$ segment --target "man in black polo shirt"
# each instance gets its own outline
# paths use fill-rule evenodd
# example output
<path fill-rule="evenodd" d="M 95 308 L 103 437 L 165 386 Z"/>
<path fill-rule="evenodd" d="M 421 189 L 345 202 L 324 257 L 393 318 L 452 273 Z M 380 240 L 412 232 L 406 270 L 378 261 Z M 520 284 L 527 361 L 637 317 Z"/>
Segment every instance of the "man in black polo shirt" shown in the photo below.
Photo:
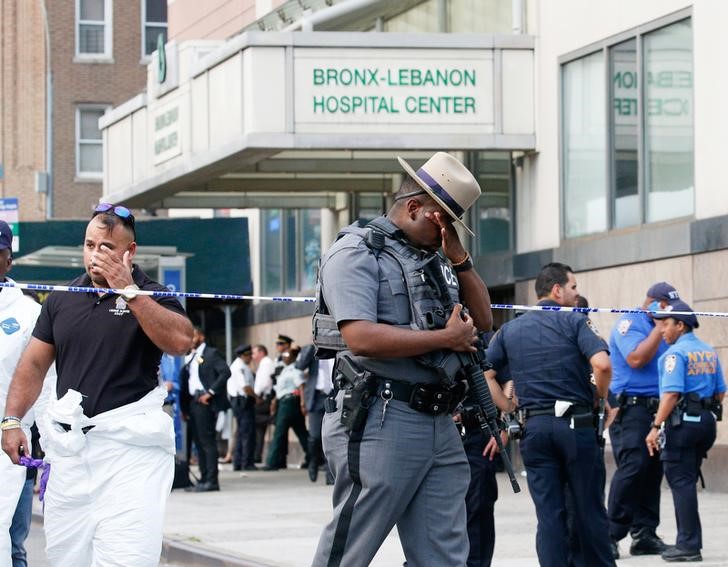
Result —
<path fill-rule="evenodd" d="M 123 295 L 96 293 L 52 293 L 44 304 L 30 342 L 22 356 L 10 387 L 5 415 L 23 416 L 40 392 L 47 368 L 55 361 L 58 376 L 56 394 L 40 423 L 47 460 L 53 466 L 45 498 L 45 527 L 49 562 L 56 567 L 74 567 L 103 564 L 156 567 L 160 557 L 165 504 L 173 480 L 175 447 L 172 421 L 161 409 L 167 390 L 158 384 L 157 371 L 162 351 L 181 356 L 191 347 L 192 327 L 177 299 L 139 295 L 138 290 L 166 290 L 163 286 L 151 280 L 131 261 L 136 251 L 134 218 L 127 208 L 101 203 L 87 226 L 84 244 L 85 274 L 72 282 L 71 286 L 123 289 Z M 16 464 L 29 442 L 18 428 L 3 433 L 2 447 Z"/>

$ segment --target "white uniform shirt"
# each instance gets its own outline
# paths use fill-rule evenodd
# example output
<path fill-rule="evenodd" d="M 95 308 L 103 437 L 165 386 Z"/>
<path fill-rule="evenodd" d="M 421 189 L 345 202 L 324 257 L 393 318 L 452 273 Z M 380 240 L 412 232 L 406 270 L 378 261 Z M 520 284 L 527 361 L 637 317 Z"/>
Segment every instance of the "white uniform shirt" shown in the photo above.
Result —
<path fill-rule="evenodd" d="M 275 369 L 275 365 L 272 359 L 266 356 L 260 360 L 255 376 L 254 390 L 256 395 L 261 396 L 268 394 L 272 391 L 273 388 L 272 375 Z"/>
<path fill-rule="evenodd" d="M 277 378 L 275 388 L 277 398 L 280 399 L 285 396 L 294 392 L 299 386 L 305 382 L 303 371 L 296 368 L 294 364 L 290 364 L 285 366 Z"/>
<path fill-rule="evenodd" d="M 255 379 L 251 370 L 240 357 L 236 357 L 234 361 L 230 364 L 231 375 L 227 382 L 227 391 L 229 397 L 247 397 L 244 391 L 244 387 L 249 386 L 254 388 Z"/>
<path fill-rule="evenodd" d="M 328 395 L 333 388 L 332 377 L 333 366 L 334 358 L 330 359 L 323 359 L 319 360 L 317 380 L 316 381 L 316 390 L 319 390 Z"/>
<path fill-rule="evenodd" d="M 185 364 L 189 363 L 188 371 L 189 370 L 188 390 L 190 395 L 194 395 L 196 391 L 200 390 L 204 391 L 206 390 L 199 377 L 199 361 L 206 346 L 206 343 L 202 342 L 195 351 L 185 356 Z"/>

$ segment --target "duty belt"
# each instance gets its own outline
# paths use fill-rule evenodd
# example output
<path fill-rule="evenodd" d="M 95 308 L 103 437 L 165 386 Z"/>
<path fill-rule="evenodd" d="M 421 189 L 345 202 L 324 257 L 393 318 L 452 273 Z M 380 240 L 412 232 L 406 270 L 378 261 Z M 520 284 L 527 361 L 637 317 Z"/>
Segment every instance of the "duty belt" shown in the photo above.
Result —
<path fill-rule="evenodd" d="M 617 397 L 617 401 L 621 407 L 628 406 L 635 406 L 635 405 L 643 407 L 651 411 L 656 411 L 659 405 L 659 398 L 653 397 L 630 395 L 621 392 Z"/>
<path fill-rule="evenodd" d="M 594 411 L 593 407 L 584 405 L 571 405 L 568 409 L 560 418 L 566 418 L 579 417 L 580 419 L 574 423 L 574 427 L 580 428 L 585 427 L 594 427 Z M 552 405 L 543 407 L 525 408 L 521 411 L 522 420 L 524 423 L 531 418 L 538 416 L 555 416 L 555 407 Z"/>
<path fill-rule="evenodd" d="M 435 384 L 417 383 L 411 383 L 383 378 L 379 378 L 381 388 L 390 389 L 393 399 L 408 403 L 414 410 L 433 415 L 439 415 L 453 412 L 464 396 L 466 390 L 457 386 L 447 387 Z"/>

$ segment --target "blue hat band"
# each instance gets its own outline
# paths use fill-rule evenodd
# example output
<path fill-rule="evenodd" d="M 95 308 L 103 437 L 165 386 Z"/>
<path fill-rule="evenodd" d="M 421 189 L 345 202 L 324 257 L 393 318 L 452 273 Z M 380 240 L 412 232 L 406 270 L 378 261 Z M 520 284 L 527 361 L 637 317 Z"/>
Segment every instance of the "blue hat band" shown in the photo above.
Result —
<path fill-rule="evenodd" d="M 419 178 L 426 183 L 433 193 L 446 204 L 457 217 L 461 218 L 465 210 L 448 194 L 443 187 L 436 182 L 425 170 L 421 168 L 415 173 Z"/>

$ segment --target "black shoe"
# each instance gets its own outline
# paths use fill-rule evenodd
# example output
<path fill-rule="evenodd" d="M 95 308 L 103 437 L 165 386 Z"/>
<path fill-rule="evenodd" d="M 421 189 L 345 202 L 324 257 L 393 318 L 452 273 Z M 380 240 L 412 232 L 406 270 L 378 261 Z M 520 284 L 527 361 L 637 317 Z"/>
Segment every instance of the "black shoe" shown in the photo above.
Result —
<path fill-rule="evenodd" d="M 613 539 L 610 539 L 610 547 L 613 558 L 614 559 L 616 560 L 620 558 L 620 554 L 619 550 L 618 541 Z"/>
<path fill-rule="evenodd" d="M 658 555 L 664 552 L 667 547 L 664 542 L 660 539 L 652 529 L 648 528 L 642 528 L 632 536 L 633 540 L 630 547 L 630 554 L 634 556 L 649 555 Z"/>
<path fill-rule="evenodd" d="M 279 467 L 269 466 L 270 465 L 266 465 L 262 467 L 258 470 L 267 471 L 274 471 L 279 470 Z"/>
<path fill-rule="evenodd" d="M 195 492 L 204 492 L 219 491 L 220 489 L 218 483 L 206 482 L 201 482 L 196 485 L 193 490 Z"/>
<path fill-rule="evenodd" d="M 326 485 L 333 485 L 335 484 L 335 480 L 333 476 L 331 476 L 327 475 L 326 480 Z"/>
<path fill-rule="evenodd" d="M 668 546 L 666 550 L 661 555 L 662 559 L 668 562 L 695 562 L 702 561 L 702 556 L 700 550 L 693 551 L 682 549 L 676 546 Z"/>
<path fill-rule="evenodd" d="M 243 470 L 248 471 L 256 471 L 260 468 L 254 465 L 247 465 L 243 467 Z"/>
<path fill-rule="evenodd" d="M 241 471 L 243 467 L 240 465 L 233 465 L 233 471 Z"/>
<path fill-rule="evenodd" d="M 318 463 L 316 459 L 312 459 L 307 463 L 308 476 L 311 482 L 316 482 L 318 477 L 318 469 L 319 471 Z"/>

